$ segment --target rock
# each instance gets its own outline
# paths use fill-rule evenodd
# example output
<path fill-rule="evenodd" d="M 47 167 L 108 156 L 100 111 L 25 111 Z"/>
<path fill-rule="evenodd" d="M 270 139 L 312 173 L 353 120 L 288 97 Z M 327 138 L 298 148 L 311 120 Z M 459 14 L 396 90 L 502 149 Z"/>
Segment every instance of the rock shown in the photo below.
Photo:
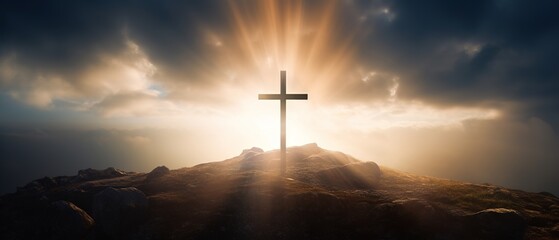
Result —
<path fill-rule="evenodd" d="M 329 186 L 344 188 L 368 188 L 373 187 L 378 183 L 380 179 L 381 173 L 380 169 L 376 163 L 372 162 L 367 162 L 365 163 L 360 163 L 348 164 L 340 167 L 336 167 L 320 171 L 316 173 L 317 177 L 322 185 Z"/>
<path fill-rule="evenodd" d="M 244 149 L 242 152 L 240 156 L 241 156 L 243 160 L 246 160 L 253 157 L 254 156 L 264 152 L 261 148 L 255 147 L 253 147 L 249 149 Z"/>
<path fill-rule="evenodd" d="M 39 179 L 37 179 L 29 183 L 23 187 L 18 188 L 17 191 L 19 192 L 34 193 L 38 193 L 42 192 L 47 191 L 54 188 L 64 186 L 70 183 L 73 178 L 74 177 L 63 176 L 59 176 L 57 177 L 46 177 Z"/>
<path fill-rule="evenodd" d="M 43 177 L 45 178 L 37 179 L 27 184 L 23 187 L 18 187 L 17 192 L 34 193 L 39 193 L 53 188 L 57 186 L 58 185 L 55 179 L 50 177 Z"/>
<path fill-rule="evenodd" d="M 74 182 L 87 181 L 102 179 L 112 178 L 125 176 L 128 175 L 126 172 L 111 167 L 108 168 L 103 170 L 99 170 L 88 168 L 89 169 L 80 170 L 78 171 L 78 175 L 74 178 Z"/>
<path fill-rule="evenodd" d="M 267 162 L 268 161 L 265 161 L 259 157 L 262 152 L 263 154 L 263 150 L 261 148 L 253 147 L 250 149 L 244 149 L 240 156 L 241 157 L 240 166 L 241 167 L 239 167 L 241 171 L 248 170 L 263 169 Z"/>
<path fill-rule="evenodd" d="M 394 207 L 386 209 L 390 215 L 384 215 L 384 220 L 392 220 L 395 225 L 398 225 L 404 223 L 411 229 L 415 228 L 415 231 L 427 233 L 428 232 L 441 232 L 440 226 L 445 224 L 444 218 L 438 210 L 434 208 L 432 204 L 423 199 L 415 198 L 405 198 L 392 201 Z"/>
<path fill-rule="evenodd" d="M 424 200 L 415 198 L 409 198 L 405 199 L 401 199 L 395 200 L 392 203 L 396 204 L 396 206 L 399 206 L 402 210 L 407 212 L 412 213 L 417 216 L 423 218 L 430 218 L 436 214 L 436 211 L 430 203 Z"/>
<path fill-rule="evenodd" d="M 33 181 L 27 184 L 23 187 L 18 187 L 16 192 L 34 194 L 43 192 L 58 187 L 64 186 L 71 183 L 76 183 L 95 180 L 111 178 L 120 177 L 129 175 L 129 173 L 110 167 L 104 170 L 97 170 L 89 168 L 83 170 L 79 170 L 77 176 L 62 176 L 51 178 L 53 177 L 46 177 L 39 179 Z"/>
<path fill-rule="evenodd" d="M 86 212 L 70 202 L 66 201 L 61 201 L 49 202 L 48 199 L 29 199 L 27 195 L 26 199 L 17 199 L 16 202 L 9 205 L 5 205 L 0 200 L 0 239 L 85 239 L 90 234 L 95 222 Z"/>
<path fill-rule="evenodd" d="M 54 218 L 54 221 L 47 224 L 52 224 L 53 235 L 60 237 L 62 239 L 80 239 L 85 237 L 89 233 L 93 226 L 95 222 L 86 212 L 70 202 L 64 201 L 56 201 L 51 204 L 53 211 L 52 217 Z"/>
<path fill-rule="evenodd" d="M 320 154 L 325 152 L 324 150 L 319 147 L 316 143 L 309 143 L 311 144 L 307 144 L 300 146 L 295 146 L 287 148 L 287 158 L 288 162 L 293 160 L 297 162 L 297 161 L 314 156 L 320 155 Z"/>
<path fill-rule="evenodd" d="M 471 227 L 481 233 L 483 238 L 492 239 L 523 239 L 526 226 L 526 222 L 519 212 L 511 209 L 501 208 L 491 208 L 467 216 L 470 220 Z"/>
<path fill-rule="evenodd" d="M 148 200 L 143 192 L 133 187 L 123 188 L 117 189 L 109 187 L 95 195 L 93 200 L 92 209 L 93 216 L 102 231 L 108 235 L 116 238 L 120 238 L 122 233 L 129 232 L 142 222 L 147 216 L 147 212 Z"/>
<path fill-rule="evenodd" d="M 307 156 L 312 154 L 316 154 L 321 152 L 324 151 L 323 149 L 319 147 L 317 143 L 311 143 L 307 144 L 299 146 L 295 146 L 288 148 L 288 152 L 293 153 L 300 153 Z"/>
<path fill-rule="evenodd" d="M 306 168 L 310 170 L 312 169 L 316 172 L 332 168 L 342 167 L 349 164 L 364 163 L 350 156 L 343 153 L 339 152 L 325 150 L 318 148 L 315 152 L 314 147 L 311 147 L 307 149 L 301 149 L 301 151 L 288 151 L 288 164 L 291 158 L 291 164 L 301 169 L 305 169 Z"/>
<path fill-rule="evenodd" d="M 169 173 L 171 171 L 165 166 L 158 166 L 149 173 L 148 173 L 146 177 L 146 181 L 150 181 L 157 178 L 161 177 Z"/>

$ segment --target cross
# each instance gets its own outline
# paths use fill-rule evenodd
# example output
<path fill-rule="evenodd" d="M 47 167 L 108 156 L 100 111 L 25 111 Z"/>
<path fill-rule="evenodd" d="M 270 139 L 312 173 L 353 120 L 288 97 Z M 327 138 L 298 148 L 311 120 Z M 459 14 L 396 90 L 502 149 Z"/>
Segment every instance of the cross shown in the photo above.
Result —
<path fill-rule="evenodd" d="M 281 124 L 281 128 L 280 153 L 281 171 L 281 175 L 284 176 L 286 172 L 286 100 L 308 100 L 308 94 L 286 94 L 286 71 L 281 71 L 280 74 L 280 94 L 259 94 L 259 100 L 280 100 Z"/>

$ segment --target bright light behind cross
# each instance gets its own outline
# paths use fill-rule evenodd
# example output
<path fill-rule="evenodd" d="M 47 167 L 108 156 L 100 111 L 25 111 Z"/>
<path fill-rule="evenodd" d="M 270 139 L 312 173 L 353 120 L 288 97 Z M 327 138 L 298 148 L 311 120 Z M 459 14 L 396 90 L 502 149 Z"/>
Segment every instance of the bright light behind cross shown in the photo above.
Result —
<path fill-rule="evenodd" d="M 286 71 L 281 71 L 280 86 L 280 94 L 259 94 L 259 100 L 280 100 L 280 113 L 281 117 L 280 118 L 281 123 L 280 144 L 280 152 L 281 170 L 281 174 L 285 176 L 286 170 L 286 108 L 287 100 L 308 100 L 308 94 L 290 94 L 286 93 Z"/>

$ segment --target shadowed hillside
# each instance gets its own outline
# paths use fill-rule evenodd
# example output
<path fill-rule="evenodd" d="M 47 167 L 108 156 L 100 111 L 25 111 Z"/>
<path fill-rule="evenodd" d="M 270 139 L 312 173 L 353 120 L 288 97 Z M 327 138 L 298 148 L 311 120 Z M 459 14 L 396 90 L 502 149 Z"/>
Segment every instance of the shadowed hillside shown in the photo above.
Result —
<path fill-rule="evenodd" d="M 201 164 L 193 167 L 170 170 L 162 166 L 149 173 L 126 172 L 111 168 L 103 170 L 83 169 L 75 176 L 38 179 L 19 189 L 16 193 L 2 196 L 0 200 L 1 212 L 0 239 L 272 239 L 559 239 L 559 199 L 549 193 L 530 193 L 489 185 L 480 185 L 414 175 L 379 166 L 373 162 L 363 162 L 345 154 L 321 149 L 315 143 L 288 149 L 288 173 L 286 177 L 279 177 L 279 151 L 264 152 L 258 148 L 246 149 L 238 156 L 224 161 Z"/>

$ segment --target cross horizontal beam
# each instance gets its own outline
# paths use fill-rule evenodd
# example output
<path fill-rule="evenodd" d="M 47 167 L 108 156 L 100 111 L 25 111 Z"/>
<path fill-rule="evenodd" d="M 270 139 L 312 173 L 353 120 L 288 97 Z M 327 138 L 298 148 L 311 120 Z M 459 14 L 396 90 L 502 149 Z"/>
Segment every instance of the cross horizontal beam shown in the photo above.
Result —
<path fill-rule="evenodd" d="M 295 100 L 307 100 L 308 98 L 308 94 L 259 94 L 258 97 L 259 100 L 279 100 L 286 99 Z"/>

